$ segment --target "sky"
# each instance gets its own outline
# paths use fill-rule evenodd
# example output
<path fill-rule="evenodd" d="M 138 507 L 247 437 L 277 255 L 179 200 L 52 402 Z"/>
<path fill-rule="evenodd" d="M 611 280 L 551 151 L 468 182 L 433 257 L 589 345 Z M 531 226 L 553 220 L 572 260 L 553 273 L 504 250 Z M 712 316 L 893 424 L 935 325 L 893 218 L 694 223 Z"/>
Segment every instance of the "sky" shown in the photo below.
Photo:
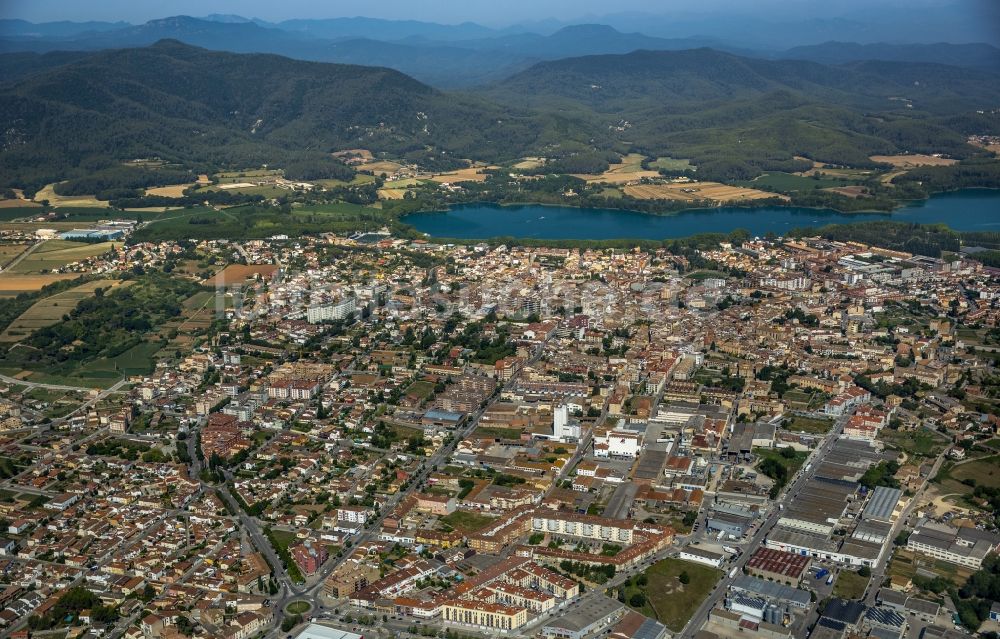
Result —
<path fill-rule="evenodd" d="M 678 16 L 718 12 L 772 15 L 776 21 L 809 17 L 858 17 L 872 11 L 907 7 L 912 11 L 948 3 L 960 5 L 955 11 L 981 13 L 984 19 L 997 19 L 1000 28 L 1000 11 L 996 11 L 998 0 L 697 0 L 614 0 L 455 0 L 382 0 L 370 3 L 359 3 L 354 0 L 152 0 L 0 0 L 0 17 L 25 19 L 34 22 L 100 20 L 139 23 L 152 19 L 176 15 L 234 14 L 274 21 L 296 18 L 325 18 L 358 16 L 381 18 L 411 19 L 450 24 L 470 21 L 492 26 L 500 26 L 551 19 L 569 22 L 598 18 L 609 14 L 634 12 Z"/>

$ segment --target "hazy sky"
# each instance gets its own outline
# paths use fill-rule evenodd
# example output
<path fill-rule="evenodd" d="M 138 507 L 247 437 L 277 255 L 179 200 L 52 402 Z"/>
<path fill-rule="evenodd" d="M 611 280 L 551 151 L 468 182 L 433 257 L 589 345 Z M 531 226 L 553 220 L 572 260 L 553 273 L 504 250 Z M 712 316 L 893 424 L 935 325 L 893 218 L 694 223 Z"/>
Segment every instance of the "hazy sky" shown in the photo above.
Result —
<path fill-rule="evenodd" d="M 0 0 L 0 17 L 26 19 L 34 22 L 103 20 L 141 23 L 150 19 L 178 15 L 202 16 L 213 13 L 228 13 L 274 21 L 295 18 L 325 18 L 363 15 L 369 17 L 411 19 L 448 23 L 472 21 L 490 25 L 505 25 L 554 18 L 568 22 L 623 12 L 641 12 L 665 15 L 715 12 L 767 14 L 776 21 L 807 17 L 834 17 L 849 16 L 855 19 L 880 8 L 908 7 L 917 12 L 920 6 L 962 5 L 960 11 L 985 12 L 989 6 L 996 7 L 1000 0 L 696 0 L 614 0 L 475 0 L 381 0 L 361 4 L 353 0 Z M 994 10 L 990 18 L 1000 18 Z"/>

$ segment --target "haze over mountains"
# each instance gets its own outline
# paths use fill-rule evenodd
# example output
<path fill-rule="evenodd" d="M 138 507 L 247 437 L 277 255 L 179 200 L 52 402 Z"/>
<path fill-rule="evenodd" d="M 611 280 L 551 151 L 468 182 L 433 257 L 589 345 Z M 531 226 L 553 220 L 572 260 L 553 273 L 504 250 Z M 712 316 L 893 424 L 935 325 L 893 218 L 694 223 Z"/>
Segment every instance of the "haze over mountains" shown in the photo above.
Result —
<path fill-rule="evenodd" d="M 988 43 L 945 44 L 904 44 L 833 42 L 803 45 L 784 50 L 775 47 L 788 40 L 773 40 L 766 49 L 754 38 L 738 37 L 716 24 L 718 35 L 665 37 L 623 31 L 606 24 L 576 24 L 553 29 L 554 24 L 492 29 L 473 23 L 446 25 L 408 20 L 393 21 L 366 18 L 306 19 L 289 20 L 275 24 L 236 16 L 214 15 L 203 18 L 177 16 L 135 25 L 102 22 L 34 24 L 20 20 L 0 20 L 0 52 L 88 51 L 147 46 L 165 38 L 215 50 L 249 53 L 273 53 L 304 60 L 391 67 L 441 89 L 490 84 L 524 70 L 538 62 L 586 55 L 623 54 L 642 49 L 665 51 L 707 47 L 762 59 L 800 59 L 834 64 L 871 59 L 914 62 L 931 62 L 984 69 L 1000 69 L 1000 49 Z M 46 68 L 52 62 L 21 57 L 18 65 L 0 62 L 16 78 L 37 67 Z M 799 27 L 816 35 L 864 35 L 868 30 L 841 24 L 836 29 Z M 617 22 L 630 25 L 632 20 L 619 15 Z M 663 31 L 655 20 L 644 26 Z"/>

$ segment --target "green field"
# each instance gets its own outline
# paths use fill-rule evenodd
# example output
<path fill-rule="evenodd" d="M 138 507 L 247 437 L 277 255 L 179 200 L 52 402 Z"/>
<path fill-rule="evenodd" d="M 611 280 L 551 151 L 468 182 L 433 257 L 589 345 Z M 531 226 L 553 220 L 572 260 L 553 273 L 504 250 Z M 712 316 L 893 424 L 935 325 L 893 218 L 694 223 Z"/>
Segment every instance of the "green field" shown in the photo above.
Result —
<path fill-rule="evenodd" d="M 426 381 L 415 381 L 405 391 L 404 395 L 413 395 L 421 400 L 425 400 L 433 394 L 434 388 L 434 384 Z"/>
<path fill-rule="evenodd" d="M 795 455 L 791 458 L 787 458 L 782 455 L 782 449 L 776 449 L 754 448 L 753 452 L 761 462 L 766 459 L 773 459 L 785 467 L 788 472 L 788 477 L 790 478 L 801 468 L 810 453 L 804 451 L 795 451 Z"/>
<path fill-rule="evenodd" d="M 880 432 L 879 437 L 887 446 L 912 455 L 928 457 L 936 457 L 948 444 L 944 437 L 926 428 L 919 428 L 913 431 L 908 431 L 884 429 Z"/>
<path fill-rule="evenodd" d="M 657 158 L 655 161 L 647 163 L 649 167 L 654 170 L 662 169 L 672 171 L 679 171 L 694 170 L 695 168 L 688 159 L 677 159 L 665 156 Z"/>
<path fill-rule="evenodd" d="M 802 432 L 814 434 L 824 434 L 830 431 L 833 425 L 833 419 L 817 418 L 810 418 L 797 415 L 791 418 L 789 424 L 784 426 L 787 430 L 795 432 Z"/>
<path fill-rule="evenodd" d="M 221 210 L 202 208 L 187 209 L 165 213 L 133 234 L 132 239 L 136 241 L 160 241 L 182 239 L 261 239 L 280 234 L 295 236 L 307 233 L 334 232 L 352 232 L 360 229 L 397 224 L 395 217 L 377 209 L 347 203 L 304 204 L 285 212 L 270 206 L 239 206 Z"/>
<path fill-rule="evenodd" d="M 114 246 L 114 242 L 94 243 L 89 243 L 60 240 L 48 240 L 10 270 L 11 273 L 28 274 L 54 270 L 71 263 L 77 262 L 104 253 Z"/>
<path fill-rule="evenodd" d="M 476 513 L 465 511 L 458 510 L 440 518 L 441 522 L 462 533 L 471 533 L 482 529 L 494 521 L 494 518 Z"/>
<path fill-rule="evenodd" d="M 688 274 L 684 277 L 696 281 L 700 281 L 712 278 L 726 279 L 728 276 L 727 274 L 719 271 L 709 270 L 699 270 Z"/>
<path fill-rule="evenodd" d="M 629 580 L 625 589 L 625 602 L 630 605 L 633 596 L 641 593 L 645 598 L 643 606 L 633 606 L 639 612 L 664 624 L 671 630 L 678 632 L 682 630 L 700 603 L 705 599 L 721 576 L 723 572 L 702 565 L 673 558 L 668 558 L 649 567 L 643 574 L 647 581 L 645 586 L 638 585 L 635 578 Z M 690 580 L 688 584 L 682 584 L 679 578 L 682 573 L 687 573 Z"/>
<path fill-rule="evenodd" d="M 838 179 L 826 177 L 815 178 L 811 177 L 805 177 L 788 173 L 776 172 L 772 173 L 766 173 L 752 180 L 740 181 L 734 184 L 750 188 L 766 189 L 783 193 L 793 193 L 840 186 L 844 186 L 857 183 L 848 179 Z"/>
<path fill-rule="evenodd" d="M 8 243 L 4 244 L 0 244 L 0 269 L 5 267 L 19 255 L 29 248 L 31 244 L 23 243 Z"/>
<path fill-rule="evenodd" d="M 950 469 L 948 474 L 951 478 L 960 482 L 964 480 L 974 480 L 977 486 L 984 486 L 992 488 L 1000 488 L 1000 456 L 985 457 L 964 463 L 957 464 Z"/>
<path fill-rule="evenodd" d="M 127 376 L 149 374 L 152 370 L 155 364 L 154 356 L 162 346 L 162 342 L 156 341 L 150 341 L 139 344 L 112 358 L 101 358 L 87 364 L 80 368 L 81 375 L 91 378 L 117 379 L 123 375 Z"/>
<path fill-rule="evenodd" d="M 862 577 L 856 572 L 848 570 L 842 570 L 837 577 L 832 592 L 833 596 L 848 599 L 861 599 L 869 582 L 869 578 Z"/>
<path fill-rule="evenodd" d="M 793 409 L 804 410 L 808 409 L 812 401 L 814 395 L 798 389 L 790 389 L 784 393 L 783 398 Z"/>
<path fill-rule="evenodd" d="M 296 537 L 295 533 L 290 531 L 277 530 L 269 528 L 265 530 L 265 534 L 272 545 L 277 555 L 285 562 L 285 566 L 289 576 L 293 582 L 300 583 L 304 582 L 304 578 L 291 556 L 288 550 L 289 546 L 294 544 Z"/>
<path fill-rule="evenodd" d="M 493 438 L 506 439 L 519 439 L 522 431 L 519 429 L 510 428 L 490 427 L 478 426 L 472 435 L 475 437 Z"/>

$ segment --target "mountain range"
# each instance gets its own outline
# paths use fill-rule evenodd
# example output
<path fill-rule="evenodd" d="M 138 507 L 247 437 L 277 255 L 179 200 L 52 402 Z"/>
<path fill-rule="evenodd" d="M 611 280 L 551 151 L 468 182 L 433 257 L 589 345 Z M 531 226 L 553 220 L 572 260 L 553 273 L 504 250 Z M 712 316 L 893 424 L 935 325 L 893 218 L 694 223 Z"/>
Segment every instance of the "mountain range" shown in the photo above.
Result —
<path fill-rule="evenodd" d="M 34 187 L 139 157 L 158 157 L 193 168 L 240 167 L 328 157 L 332 150 L 362 147 L 437 168 L 457 167 L 460 158 L 499 162 L 527 155 L 542 155 L 561 161 L 568 173 L 603 167 L 614 154 L 632 151 L 692 159 L 703 175 L 737 179 L 766 170 L 799 170 L 798 156 L 853 166 L 873 166 L 868 155 L 904 152 L 939 152 L 962 158 L 984 153 L 966 143 L 968 134 L 1000 134 L 1000 75 L 986 71 L 927 63 L 863 62 L 834 66 L 805 61 L 762 60 L 704 48 L 680 51 L 642 51 L 546 61 L 476 91 L 444 92 L 389 68 L 300 61 L 274 55 L 222 53 L 166 39 L 152 46 L 79 54 L 26 54 L 35 71 L 7 84 L 0 98 L 0 183 Z"/>
<path fill-rule="evenodd" d="M 552 32 L 538 33 L 516 28 L 496 30 L 470 23 L 445 25 L 424 22 L 350 18 L 323 20 L 290 20 L 276 24 L 234 16 L 211 16 L 204 18 L 176 16 L 134 25 L 119 23 L 59 23 L 33 24 L 18 20 L 0 20 L 0 52 L 90 51 L 147 46 L 166 38 L 214 50 L 248 53 L 273 53 L 303 60 L 390 67 L 439 88 L 458 88 L 489 84 L 531 67 L 536 62 L 588 55 L 629 53 L 638 50 L 681 50 L 706 47 L 761 59 L 802 59 L 826 63 L 877 60 L 942 63 L 957 66 L 991 69 L 1000 68 L 1000 50 L 988 44 L 863 44 L 835 42 L 798 47 L 783 51 L 762 51 L 714 37 L 656 37 L 636 32 L 626 33 L 604 24 L 582 24 L 566 26 Z M 15 78 L 26 75 L 15 70 Z"/>

